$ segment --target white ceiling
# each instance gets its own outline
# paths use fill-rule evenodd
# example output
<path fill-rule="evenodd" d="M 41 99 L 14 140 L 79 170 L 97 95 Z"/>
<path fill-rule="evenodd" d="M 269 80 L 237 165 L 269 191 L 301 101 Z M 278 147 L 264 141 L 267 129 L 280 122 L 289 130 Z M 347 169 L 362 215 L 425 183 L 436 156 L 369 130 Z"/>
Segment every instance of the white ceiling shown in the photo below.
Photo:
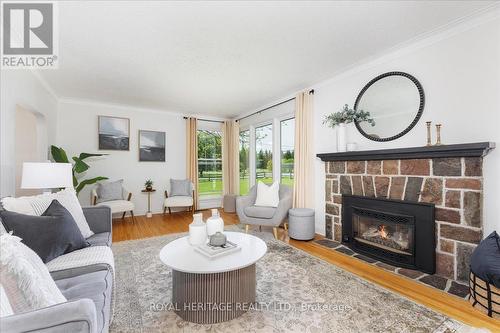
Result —
<path fill-rule="evenodd" d="M 330 77 L 353 64 L 380 53 L 396 45 L 478 11 L 492 3 L 479 1 L 428 1 L 262 2 L 209 2 L 114 1 L 68 2 L 59 3 L 60 65 L 58 70 L 45 70 L 41 74 L 59 97 L 90 100 L 187 113 L 229 117 L 252 110 Z"/>

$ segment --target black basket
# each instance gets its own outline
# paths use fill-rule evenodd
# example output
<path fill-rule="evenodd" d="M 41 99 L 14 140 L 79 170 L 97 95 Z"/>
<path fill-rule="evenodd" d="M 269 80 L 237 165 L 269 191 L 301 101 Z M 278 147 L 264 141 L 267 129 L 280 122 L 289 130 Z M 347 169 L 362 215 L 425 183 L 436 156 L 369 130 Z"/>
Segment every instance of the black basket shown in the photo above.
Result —
<path fill-rule="evenodd" d="M 500 318 L 500 289 L 499 289 L 478 277 L 471 271 L 469 277 L 469 300 L 473 307 L 485 313 L 489 316 L 493 318 Z"/>

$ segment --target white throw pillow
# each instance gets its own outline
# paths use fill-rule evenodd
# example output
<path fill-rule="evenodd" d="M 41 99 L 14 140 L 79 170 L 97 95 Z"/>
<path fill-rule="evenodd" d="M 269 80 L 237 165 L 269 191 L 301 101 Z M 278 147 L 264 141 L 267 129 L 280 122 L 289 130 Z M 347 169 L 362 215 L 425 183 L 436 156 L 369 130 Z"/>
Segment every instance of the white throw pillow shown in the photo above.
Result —
<path fill-rule="evenodd" d="M 66 302 L 66 299 L 57 287 L 46 266 L 37 254 L 21 242 L 20 238 L 9 234 L 0 235 L 0 280 L 14 313 L 18 313 L 35 310 L 61 303 Z"/>
<path fill-rule="evenodd" d="M 0 317 L 8 316 L 13 314 L 14 313 L 11 306 L 9 301 L 2 284 L 0 284 Z"/>
<path fill-rule="evenodd" d="M 54 199 L 58 200 L 70 213 L 74 219 L 84 238 L 88 238 L 94 234 L 91 230 L 85 217 L 83 211 L 76 195 L 76 191 L 73 189 L 66 189 L 55 193 L 44 194 L 33 196 L 28 196 L 16 198 L 2 198 L 2 204 L 6 210 L 29 215 L 36 215 L 41 216 L 49 206 Z M 31 206 L 31 212 L 28 211 L 28 206 Z"/>
<path fill-rule="evenodd" d="M 32 216 L 36 215 L 30 203 L 26 198 L 29 198 L 27 197 L 21 197 L 17 198 L 11 197 L 6 197 L 1 200 L 3 206 L 5 210 L 14 212 L 27 215 L 32 215 Z"/>
<path fill-rule="evenodd" d="M 256 206 L 277 207 L 279 203 L 279 182 L 275 182 L 269 186 L 260 181 L 259 181 L 257 185 L 257 194 L 255 203 L 255 207 Z"/>

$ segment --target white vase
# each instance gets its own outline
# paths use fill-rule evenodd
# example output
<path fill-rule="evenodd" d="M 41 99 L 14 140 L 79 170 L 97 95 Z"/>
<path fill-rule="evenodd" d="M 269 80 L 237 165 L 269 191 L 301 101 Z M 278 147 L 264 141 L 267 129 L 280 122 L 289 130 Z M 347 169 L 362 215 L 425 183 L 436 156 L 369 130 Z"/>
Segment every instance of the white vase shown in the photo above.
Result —
<path fill-rule="evenodd" d="M 223 232 L 224 230 L 224 222 L 222 218 L 220 217 L 219 212 L 217 209 L 212 209 L 212 216 L 208 219 L 206 223 L 207 227 L 207 234 L 209 237 L 213 235 L 218 232 Z"/>
<path fill-rule="evenodd" d="M 337 152 L 346 152 L 347 150 L 347 141 L 346 134 L 347 134 L 346 127 L 346 123 L 342 123 L 337 125 Z"/>
<path fill-rule="evenodd" d="M 191 245 L 201 245 L 207 242 L 207 227 L 205 223 L 203 222 L 201 213 L 197 213 L 199 214 L 193 214 L 193 221 L 189 226 L 189 241 Z"/>

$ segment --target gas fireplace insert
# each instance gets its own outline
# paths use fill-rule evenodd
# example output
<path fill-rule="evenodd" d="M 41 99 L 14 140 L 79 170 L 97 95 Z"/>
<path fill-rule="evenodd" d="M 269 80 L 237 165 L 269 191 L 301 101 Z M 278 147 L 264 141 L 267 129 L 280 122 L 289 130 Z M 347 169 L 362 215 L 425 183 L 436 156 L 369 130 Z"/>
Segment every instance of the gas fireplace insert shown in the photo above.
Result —
<path fill-rule="evenodd" d="M 434 204 L 416 203 L 407 201 L 371 198 L 359 196 L 343 195 L 342 200 L 342 242 L 357 252 L 396 266 L 415 269 L 431 274 L 435 274 L 435 233 Z"/>

